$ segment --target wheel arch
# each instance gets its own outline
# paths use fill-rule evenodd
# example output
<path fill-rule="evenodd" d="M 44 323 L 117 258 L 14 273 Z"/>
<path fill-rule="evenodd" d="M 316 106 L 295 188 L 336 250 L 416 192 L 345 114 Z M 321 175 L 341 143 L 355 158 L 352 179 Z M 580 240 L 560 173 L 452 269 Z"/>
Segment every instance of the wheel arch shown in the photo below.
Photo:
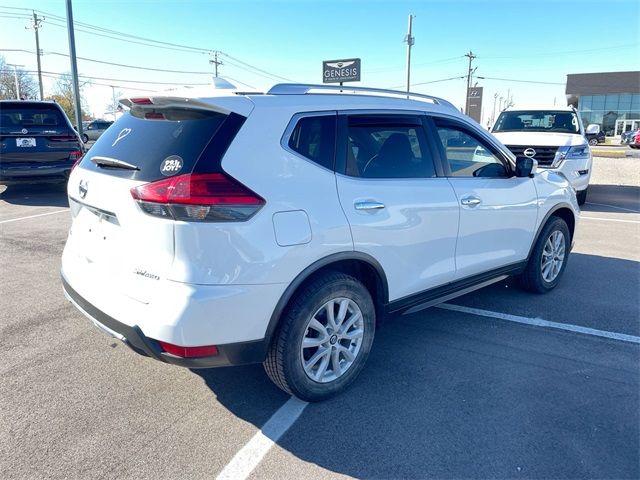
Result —
<path fill-rule="evenodd" d="M 527 255 L 527 260 L 529 259 L 543 229 L 550 219 L 552 217 L 558 217 L 562 219 L 566 222 L 569 229 L 570 237 L 570 243 L 573 244 L 573 241 L 576 223 L 576 218 L 574 212 L 568 203 L 564 203 L 558 204 L 548 211 L 539 226 L 536 233 L 533 241 L 530 247 L 528 257 Z"/>
<path fill-rule="evenodd" d="M 383 268 L 376 259 L 369 255 L 361 252 L 350 251 L 335 253 L 316 261 L 304 269 L 289 285 L 281 296 L 272 314 L 264 336 L 264 345 L 270 345 L 274 334 L 284 311 L 295 294 L 311 281 L 326 271 L 337 271 L 351 275 L 361 281 L 371 294 L 376 310 L 376 321 L 378 325 L 381 321 L 384 313 L 385 306 L 388 302 L 388 284 Z"/>

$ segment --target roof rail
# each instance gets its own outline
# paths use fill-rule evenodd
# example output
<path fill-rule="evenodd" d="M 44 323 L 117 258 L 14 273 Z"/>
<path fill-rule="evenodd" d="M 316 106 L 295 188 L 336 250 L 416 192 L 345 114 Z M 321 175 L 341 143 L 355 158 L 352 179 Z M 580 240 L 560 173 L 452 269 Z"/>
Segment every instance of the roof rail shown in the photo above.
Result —
<path fill-rule="evenodd" d="M 329 85 L 282 83 L 274 85 L 267 93 L 271 95 L 297 95 L 308 94 L 313 90 L 322 90 L 334 93 L 340 93 L 347 94 L 351 93 L 372 94 L 381 94 L 389 96 L 397 96 L 404 97 L 408 99 L 427 100 L 432 103 L 450 107 L 457 110 L 456 107 L 449 102 L 441 98 L 429 95 L 410 92 L 387 89 L 363 87 L 349 87 L 337 85 Z"/>

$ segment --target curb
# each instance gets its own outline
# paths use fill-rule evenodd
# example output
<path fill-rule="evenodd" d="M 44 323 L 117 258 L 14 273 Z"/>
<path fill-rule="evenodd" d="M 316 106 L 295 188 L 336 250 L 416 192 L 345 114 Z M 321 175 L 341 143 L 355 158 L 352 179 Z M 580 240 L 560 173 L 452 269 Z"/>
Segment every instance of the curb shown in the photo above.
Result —
<path fill-rule="evenodd" d="M 616 158 L 626 158 L 627 150 L 617 149 L 616 150 L 610 149 L 598 149 L 592 148 L 591 152 L 593 156 L 599 157 Z"/>

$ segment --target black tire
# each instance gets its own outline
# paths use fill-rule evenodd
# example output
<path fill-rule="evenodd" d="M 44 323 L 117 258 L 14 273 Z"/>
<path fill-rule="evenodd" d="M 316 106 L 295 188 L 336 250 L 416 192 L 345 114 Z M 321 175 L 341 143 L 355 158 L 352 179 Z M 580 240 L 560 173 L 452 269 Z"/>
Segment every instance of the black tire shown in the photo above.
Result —
<path fill-rule="evenodd" d="M 589 189 L 584 189 L 584 190 L 576 192 L 576 196 L 578 205 L 582 205 L 585 204 L 587 196 L 587 190 Z"/>
<path fill-rule="evenodd" d="M 536 242 L 524 272 L 519 277 L 520 283 L 524 289 L 536 293 L 546 293 L 554 289 L 559 282 L 562 276 L 568 262 L 569 252 L 571 241 L 569 229 L 565 221 L 561 217 L 552 216 L 542 230 Z M 563 235 L 565 244 L 564 256 L 562 265 L 556 277 L 551 281 L 545 280 L 542 273 L 543 251 L 546 243 L 554 232 L 559 232 Z"/>
<path fill-rule="evenodd" d="M 268 376 L 279 388 L 303 400 L 313 402 L 324 400 L 345 390 L 357 377 L 363 368 L 372 346 L 375 333 L 375 310 L 372 298 L 367 289 L 355 277 L 337 272 L 328 272 L 312 281 L 296 294 L 284 312 L 263 365 Z M 359 351 L 346 371 L 335 379 L 324 383 L 317 382 L 308 376 L 303 367 L 302 341 L 307 331 L 307 324 L 327 302 L 337 298 L 345 298 L 354 301 L 362 314 L 363 333 Z"/>
<path fill-rule="evenodd" d="M 82 138 L 84 143 L 88 143 L 89 139 L 89 137 L 85 134 L 83 134 Z"/>
<path fill-rule="evenodd" d="M 590 139 L 588 143 L 589 143 L 590 146 L 594 146 L 598 145 L 598 141 L 597 138 L 593 138 L 591 139 Z"/>

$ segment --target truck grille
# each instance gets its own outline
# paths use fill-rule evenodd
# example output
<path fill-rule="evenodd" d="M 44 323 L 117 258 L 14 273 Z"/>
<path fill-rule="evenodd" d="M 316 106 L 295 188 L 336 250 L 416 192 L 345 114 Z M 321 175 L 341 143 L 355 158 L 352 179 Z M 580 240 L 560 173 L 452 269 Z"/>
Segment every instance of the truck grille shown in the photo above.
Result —
<path fill-rule="evenodd" d="M 517 157 L 521 156 L 525 156 L 523 152 L 529 148 L 534 149 L 536 153 L 533 158 L 537 161 L 539 166 L 552 166 L 558 147 L 556 146 L 534 146 L 530 147 L 526 146 L 510 145 L 506 145 L 509 150 Z"/>

